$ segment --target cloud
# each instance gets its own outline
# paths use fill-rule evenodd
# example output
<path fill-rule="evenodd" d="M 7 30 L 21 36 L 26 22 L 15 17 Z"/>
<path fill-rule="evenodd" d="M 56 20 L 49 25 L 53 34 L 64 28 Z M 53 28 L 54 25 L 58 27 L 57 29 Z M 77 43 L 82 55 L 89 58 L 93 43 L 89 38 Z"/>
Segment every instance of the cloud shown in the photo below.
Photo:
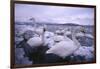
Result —
<path fill-rule="evenodd" d="M 43 5 L 36 5 L 22 4 L 16 4 L 15 7 L 15 21 L 29 21 L 29 18 L 33 17 L 35 18 L 37 22 L 41 22 L 56 23 L 60 24 L 67 23 L 75 23 L 87 25 L 88 24 L 93 25 L 94 23 L 94 9 L 92 8 L 86 8 L 72 7 L 54 6 L 45 5 L 47 6 Z"/>

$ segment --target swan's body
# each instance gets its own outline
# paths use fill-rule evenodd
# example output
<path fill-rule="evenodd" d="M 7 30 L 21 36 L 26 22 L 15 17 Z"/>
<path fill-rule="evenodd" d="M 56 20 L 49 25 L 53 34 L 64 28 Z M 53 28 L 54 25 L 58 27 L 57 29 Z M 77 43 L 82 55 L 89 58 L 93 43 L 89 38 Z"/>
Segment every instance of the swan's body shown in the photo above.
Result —
<path fill-rule="evenodd" d="M 54 45 L 54 41 L 53 36 L 54 38 L 54 33 L 53 32 L 45 31 L 44 34 L 44 42 L 45 44 L 44 45 L 49 47 L 50 48 Z"/>
<path fill-rule="evenodd" d="M 76 37 L 84 37 L 85 35 L 81 32 L 80 32 L 76 34 Z"/>
<path fill-rule="evenodd" d="M 46 52 L 48 55 L 48 53 L 52 53 L 58 55 L 63 58 L 66 58 L 64 57 L 68 56 L 74 52 L 77 48 L 78 47 L 73 46 L 76 44 L 72 41 L 62 41 L 58 43 L 55 44 L 57 45 L 55 45 Z M 70 44 L 70 45 L 67 44 L 71 43 Z"/>
<path fill-rule="evenodd" d="M 54 37 L 54 41 L 57 42 L 66 40 L 67 41 L 71 40 L 71 39 L 67 37 L 66 32 L 65 30 L 60 30 L 62 31 L 59 30 L 57 31 L 56 32 L 56 33 Z"/>
<path fill-rule="evenodd" d="M 70 31 L 66 31 L 65 34 L 66 36 L 71 35 L 71 32 Z"/>
<path fill-rule="evenodd" d="M 63 40 L 58 43 L 57 43 L 51 48 L 46 52 L 47 54 L 52 53 L 57 55 L 63 58 L 64 58 L 70 55 L 80 47 L 80 43 L 76 40 L 75 35 L 75 31 L 72 32 L 72 37 L 73 41 L 71 40 Z"/>
<path fill-rule="evenodd" d="M 32 47 L 34 47 L 43 46 L 44 42 L 44 33 L 43 28 L 38 28 L 37 30 L 36 28 L 34 32 L 38 35 L 35 35 L 26 42 Z"/>
<path fill-rule="evenodd" d="M 74 53 L 73 52 L 74 56 L 79 56 L 84 57 L 84 58 L 83 62 L 84 60 L 89 61 L 90 59 L 90 62 L 92 58 L 93 60 L 93 56 L 94 48 L 92 45 L 91 47 L 89 46 L 90 47 L 84 46 L 80 46 L 78 50 L 77 49 Z M 87 37 L 93 39 L 93 36 L 92 35 L 81 32 L 78 32 L 76 35 L 76 37 L 85 37 L 86 38 Z"/>
<path fill-rule="evenodd" d="M 89 34 L 85 32 L 84 28 L 80 28 L 82 29 L 82 32 L 78 32 L 76 35 L 76 36 L 85 37 L 83 36 L 93 39 L 94 38 L 93 35 Z"/>
<path fill-rule="evenodd" d="M 43 43 L 41 38 L 39 37 L 32 37 L 34 38 L 30 38 L 27 42 L 31 47 L 41 46 Z"/>
<path fill-rule="evenodd" d="M 55 42 L 57 42 L 65 40 L 64 37 L 65 36 L 59 35 L 55 35 L 53 39 L 54 39 Z"/>
<path fill-rule="evenodd" d="M 65 32 L 64 32 L 66 36 L 71 35 L 71 31 L 70 28 L 65 28 Z"/>
<path fill-rule="evenodd" d="M 85 36 L 89 38 L 94 39 L 94 37 L 90 34 L 85 34 Z"/>
<path fill-rule="evenodd" d="M 76 37 L 87 37 L 93 39 L 93 36 L 90 34 L 85 34 L 81 32 L 80 32 L 76 34 Z"/>
<path fill-rule="evenodd" d="M 73 56 L 78 56 L 79 55 L 86 58 L 85 59 L 85 60 L 89 61 L 88 60 L 93 58 L 93 48 L 91 47 L 81 46 L 78 50 L 73 53 L 75 55 Z"/>
<path fill-rule="evenodd" d="M 44 40 L 45 45 L 47 45 L 50 49 L 53 45 L 54 47 L 54 44 L 57 44 L 55 43 L 65 40 L 65 37 L 62 35 L 57 35 L 62 33 L 62 31 L 61 31 L 57 30 L 55 35 L 53 32 L 45 31 L 44 36 L 44 38 L 45 42 Z M 65 32 L 63 32 L 63 33 L 64 33 Z"/>
<path fill-rule="evenodd" d="M 53 32 L 45 31 L 44 36 L 47 38 L 53 37 L 54 35 L 54 33 Z"/>

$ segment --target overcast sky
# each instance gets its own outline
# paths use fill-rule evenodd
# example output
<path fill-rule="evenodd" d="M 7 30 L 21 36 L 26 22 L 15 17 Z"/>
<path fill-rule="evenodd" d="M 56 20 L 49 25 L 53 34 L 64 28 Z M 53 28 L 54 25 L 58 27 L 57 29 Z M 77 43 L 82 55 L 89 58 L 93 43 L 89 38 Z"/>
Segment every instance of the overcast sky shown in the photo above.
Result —
<path fill-rule="evenodd" d="M 41 22 L 56 23 L 60 24 L 69 23 L 73 23 L 85 25 L 93 25 L 94 23 L 94 9 L 92 8 L 86 8 L 72 7 L 55 6 L 36 5 L 22 4 L 15 4 L 15 21 L 19 21 L 23 22 L 30 21 L 29 19 L 32 17 L 33 17 L 35 18 L 37 22 Z"/>

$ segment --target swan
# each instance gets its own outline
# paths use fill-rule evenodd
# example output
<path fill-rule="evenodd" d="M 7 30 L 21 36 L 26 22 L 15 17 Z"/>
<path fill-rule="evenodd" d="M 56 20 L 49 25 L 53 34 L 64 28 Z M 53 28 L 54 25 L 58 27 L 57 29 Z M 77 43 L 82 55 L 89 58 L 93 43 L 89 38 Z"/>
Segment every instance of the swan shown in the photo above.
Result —
<path fill-rule="evenodd" d="M 45 45 L 49 45 L 48 46 L 50 49 L 53 45 L 54 46 L 55 43 L 60 41 L 63 40 L 64 40 L 64 36 L 60 35 L 57 35 L 61 33 L 58 29 L 56 32 L 56 33 L 51 32 L 49 31 L 45 31 L 44 35 L 45 37 L 44 36 L 45 41 Z"/>
<path fill-rule="evenodd" d="M 54 33 L 49 31 L 45 31 L 44 34 L 44 45 L 49 47 L 50 48 L 54 45 L 54 41 L 53 36 L 54 38 Z"/>
<path fill-rule="evenodd" d="M 66 57 L 70 56 L 69 56 L 74 54 L 74 56 L 73 57 L 75 58 L 76 55 L 77 57 L 79 56 L 79 57 L 83 58 L 81 60 L 85 59 L 86 61 L 91 61 L 93 59 L 93 51 L 94 51 L 94 48 L 92 47 L 81 46 L 81 44 L 77 41 L 75 37 L 76 37 L 76 34 L 77 34 L 77 30 L 83 31 L 81 29 L 76 29 L 76 32 L 75 32 L 75 30 L 72 30 L 72 40 L 71 39 L 63 40 L 58 43 L 57 43 L 53 47 L 46 51 L 46 54 L 54 54 L 64 59 L 66 59 Z M 72 40 L 74 40 L 72 41 Z M 75 33 L 76 33 L 76 34 Z"/>
<path fill-rule="evenodd" d="M 84 57 L 84 60 L 89 61 L 87 60 L 93 59 L 94 46 L 93 48 L 93 46 L 89 47 L 85 46 L 80 46 L 78 50 L 77 49 L 74 53 L 73 52 L 74 56 L 79 56 Z M 82 32 L 78 32 L 76 37 L 82 37 L 86 36 L 89 37 L 85 34 L 87 33 Z"/>
<path fill-rule="evenodd" d="M 90 34 L 85 34 L 85 36 L 89 38 L 94 39 L 94 37 Z"/>
<path fill-rule="evenodd" d="M 45 42 L 44 42 L 46 47 L 46 44 L 49 48 L 53 47 L 55 44 L 63 40 L 71 40 L 66 36 L 61 35 L 64 34 L 64 29 L 63 31 L 61 30 L 62 31 L 58 30 L 55 32 L 55 35 L 54 33 L 49 31 L 45 31 L 44 35 L 45 37 L 44 38 Z"/>
<path fill-rule="evenodd" d="M 35 37 L 30 38 L 27 42 L 31 47 L 41 46 L 43 43 L 42 39 L 40 39 L 42 38 L 37 36 Z"/>
<path fill-rule="evenodd" d="M 76 37 L 84 37 L 85 36 L 84 33 L 80 32 L 76 34 Z"/>
<path fill-rule="evenodd" d="M 70 28 L 66 28 L 65 30 L 65 34 L 66 36 L 71 35 L 71 29 Z"/>
<path fill-rule="evenodd" d="M 94 38 L 91 34 L 85 33 L 85 28 L 81 27 L 80 27 L 82 30 L 82 32 L 79 32 L 75 35 L 78 37 L 87 37 L 93 39 Z"/>
<path fill-rule="evenodd" d="M 24 53 L 24 57 L 29 57 L 29 60 L 31 60 L 30 54 L 31 55 L 33 51 L 33 50 L 31 46 L 27 43 L 28 40 L 33 37 L 34 33 L 33 35 L 33 31 L 29 30 L 28 30 L 24 32 L 23 36 L 23 40 L 20 42 L 18 42 L 20 43 L 16 45 L 16 48 L 23 48 Z"/>
<path fill-rule="evenodd" d="M 77 33 L 76 37 L 87 37 L 93 39 L 94 37 L 90 34 L 88 34 L 80 32 L 78 33 Z"/>
<path fill-rule="evenodd" d="M 81 46 L 78 50 L 73 53 L 75 57 L 76 56 L 79 56 L 77 55 L 84 57 L 84 60 L 88 60 L 87 61 L 91 59 L 93 59 L 94 47 L 92 46 Z"/>
<path fill-rule="evenodd" d="M 76 37 L 87 37 L 93 39 L 93 36 L 90 34 L 85 33 L 85 28 L 81 26 L 77 26 L 77 28 L 81 29 L 81 31 L 77 31 L 76 33 Z M 67 36 L 71 35 L 71 28 L 66 28 L 65 31 L 65 36 Z"/>
<path fill-rule="evenodd" d="M 33 32 L 36 34 L 26 42 L 32 47 L 34 47 L 43 46 L 44 42 L 44 37 L 45 27 L 43 26 L 39 27 L 38 28 L 36 23 L 35 22 L 34 24 L 34 28 Z"/>
<path fill-rule="evenodd" d="M 53 47 L 46 51 L 46 54 L 55 54 L 63 58 L 64 58 L 70 55 L 78 49 L 81 45 L 80 44 L 75 37 L 76 33 L 77 30 L 81 30 L 79 29 L 74 29 L 70 32 L 72 32 L 72 40 L 66 40 L 68 41 L 64 40 L 60 41 L 60 42 L 55 44 Z"/>
<path fill-rule="evenodd" d="M 24 40 L 18 44 L 20 45 L 16 46 L 18 47 L 18 46 L 23 48 L 25 53 L 24 57 L 28 57 L 29 59 L 30 60 L 34 63 L 38 63 L 42 62 L 43 58 L 42 60 L 45 50 L 49 49 L 47 48 L 49 47 L 44 46 L 44 35 L 45 29 L 42 35 L 36 34 L 38 33 L 35 34 L 31 37 L 29 33 L 26 34 L 28 35 L 24 34 Z M 35 33 L 35 32 L 34 31 L 34 33 Z"/>
<path fill-rule="evenodd" d="M 40 35 L 42 35 L 44 32 L 44 27 L 39 27 L 35 28 L 34 32 L 35 32 Z"/>
<path fill-rule="evenodd" d="M 60 35 L 55 35 L 53 38 L 55 42 L 59 42 L 64 40 L 64 36 Z"/>
<path fill-rule="evenodd" d="M 34 34 L 34 37 L 29 39 L 27 42 L 31 47 L 40 46 L 48 46 L 50 48 L 52 45 L 53 47 L 54 41 L 53 39 L 54 33 L 46 30 L 46 27 L 44 32 L 44 28 L 42 26 L 41 28 L 36 30 L 35 32 L 38 34 L 39 34 L 39 36 L 35 36 Z"/>
<path fill-rule="evenodd" d="M 66 30 L 57 30 L 55 33 L 54 40 L 55 42 L 59 42 L 65 40 L 72 40 L 66 36 L 65 31 Z"/>
<path fill-rule="evenodd" d="M 62 35 L 60 35 L 64 33 L 64 31 L 57 30 L 55 33 L 54 35 L 54 33 L 49 31 L 45 31 L 44 35 L 45 37 L 45 45 L 49 45 L 48 46 L 50 49 L 53 45 L 54 47 L 54 44 L 60 41 L 65 40 L 65 37 Z"/>
<path fill-rule="evenodd" d="M 84 57 L 84 60 L 88 61 L 92 59 L 93 59 L 93 50 L 94 52 L 93 47 L 89 47 L 83 46 L 81 47 L 76 51 L 72 54 L 75 56 L 79 56 Z"/>
<path fill-rule="evenodd" d="M 39 35 L 35 35 L 26 42 L 32 47 L 34 47 L 43 46 L 44 42 L 44 28 L 40 28 L 40 29 L 37 30 L 39 31 L 35 30 L 35 34 L 36 33 Z"/>

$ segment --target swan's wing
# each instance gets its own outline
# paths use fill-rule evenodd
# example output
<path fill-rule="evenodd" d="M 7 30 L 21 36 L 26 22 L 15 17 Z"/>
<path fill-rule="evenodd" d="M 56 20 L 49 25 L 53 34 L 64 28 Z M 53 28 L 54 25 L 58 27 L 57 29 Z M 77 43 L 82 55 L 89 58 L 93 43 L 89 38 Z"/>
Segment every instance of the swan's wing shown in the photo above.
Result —
<path fill-rule="evenodd" d="M 48 53 L 52 53 L 60 56 L 63 58 L 67 56 L 68 56 L 73 53 L 74 49 L 75 51 L 76 49 L 73 42 L 69 42 L 63 41 L 61 42 L 60 42 L 55 45 L 46 52 L 48 55 Z"/>
<path fill-rule="evenodd" d="M 32 38 L 31 38 L 26 42 L 32 47 L 43 45 L 41 44 L 43 43 L 41 38 L 39 37 L 34 37 Z"/>

